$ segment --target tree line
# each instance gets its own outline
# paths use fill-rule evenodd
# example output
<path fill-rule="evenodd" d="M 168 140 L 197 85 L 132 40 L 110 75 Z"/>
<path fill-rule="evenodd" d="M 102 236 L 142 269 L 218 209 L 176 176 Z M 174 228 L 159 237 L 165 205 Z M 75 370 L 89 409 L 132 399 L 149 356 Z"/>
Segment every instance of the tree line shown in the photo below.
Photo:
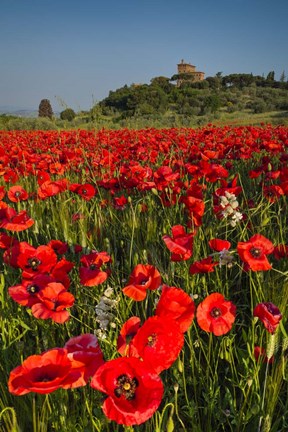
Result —
<path fill-rule="evenodd" d="M 273 71 L 268 73 L 267 77 L 255 76 L 251 74 L 231 74 L 224 77 L 220 72 L 213 77 L 208 77 L 201 81 L 194 82 L 189 74 L 174 75 L 170 78 L 162 76 L 151 79 L 150 84 L 124 86 L 114 91 L 110 91 L 109 95 L 98 104 L 103 115 L 118 115 L 123 118 L 134 116 L 162 115 L 168 111 L 181 115 L 194 116 L 203 115 L 216 112 L 223 107 L 228 111 L 250 109 L 255 113 L 267 111 L 288 109 L 288 84 L 283 73 L 279 81 L 275 81 L 275 75 Z M 179 86 L 175 85 L 175 81 L 182 82 Z"/>
<path fill-rule="evenodd" d="M 193 77 L 189 74 L 175 74 L 171 78 L 160 76 L 152 78 L 149 84 L 138 84 L 126 85 L 114 91 L 110 91 L 108 96 L 94 106 L 90 111 L 85 113 L 94 122 L 100 116 L 114 117 L 118 120 L 138 116 L 155 117 L 169 113 L 184 116 L 200 116 L 211 113 L 216 113 L 219 109 L 224 109 L 228 112 L 238 111 L 249 109 L 256 113 L 278 110 L 288 110 L 288 85 L 284 71 L 279 80 L 275 80 L 275 71 L 270 71 L 266 77 L 252 74 L 236 73 L 223 76 L 220 71 L 213 77 L 208 77 L 201 81 L 193 81 Z M 39 105 L 38 116 L 53 119 L 53 112 L 50 101 L 46 99 L 42 99 Z M 67 108 L 60 113 L 61 120 L 71 121 L 77 116 L 72 108 Z"/>

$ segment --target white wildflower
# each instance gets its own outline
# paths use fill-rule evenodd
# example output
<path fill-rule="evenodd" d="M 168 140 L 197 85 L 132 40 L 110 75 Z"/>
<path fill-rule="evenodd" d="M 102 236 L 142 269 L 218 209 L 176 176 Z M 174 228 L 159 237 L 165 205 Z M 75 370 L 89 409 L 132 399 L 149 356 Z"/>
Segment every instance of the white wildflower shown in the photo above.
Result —
<path fill-rule="evenodd" d="M 109 298 L 113 295 L 113 291 L 114 292 L 112 287 L 108 287 L 104 292 L 104 296 L 108 298 Z"/>
<path fill-rule="evenodd" d="M 115 317 L 115 310 L 117 306 L 118 302 L 118 300 L 117 299 L 113 299 L 109 298 L 113 295 L 113 289 L 111 288 L 107 288 L 104 293 L 104 294 L 100 299 L 99 303 L 97 304 L 95 308 L 96 316 L 96 320 L 99 324 L 100 330 L 105 332 L 108 328 L 109 324 L 113 327 L 111 323 L 113 323 L 114 327 L 115 327 L 115 322 L 114 324 L 113 321 Z"/>
<path fill-rule="evenodd" d="M 104 331 L 100 329 L 99 328 L 96 332 L 96 335 L 99 340 L 103 340 L 106 339 L 107 336 L 106 335 L 105 331 Z"/>
<path fill-rule="evenodd" d="M 222 208 L 225 208 L 229 203 L 228 199 L 224 196 L 221 196 L 220 199 L 220 204 Z"/>
<path fill-rule="evenodd" d="M 223 250 L 219 252 L 219 266 L 227 265 L 228 268 L 232 267 L 234 258 L 232 254 L 229 250 L 225 249 L 223 249 Z"/>
<path fill-rule="evenodd" d="M 230 220 L 230 226 L 235 227 L 236 225 L 243 217 L 242 213 L 241 213 L 237 210 L 239 206 L 239 202 L 237 201 L 236 196 L 232 193 L 227 192 L 229 191 L 225 191 L 225 195 L 221 196 L 220 199 L 220 206 L 224 209 L 221 213 L 222 217 L 226 219 L 229 218 Z"/>

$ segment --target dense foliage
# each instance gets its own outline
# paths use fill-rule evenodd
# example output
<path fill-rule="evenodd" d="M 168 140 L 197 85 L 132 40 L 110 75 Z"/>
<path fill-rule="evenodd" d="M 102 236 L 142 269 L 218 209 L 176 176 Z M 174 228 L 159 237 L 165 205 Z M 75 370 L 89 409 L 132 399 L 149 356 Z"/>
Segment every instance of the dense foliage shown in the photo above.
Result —
<path fill-rule="evenodd" d="M 274 74 L 270 73 L 266 78 L 249 74 L 232 74 L 222 77 L 220 73 L 213 77 L 209 77 L 202 81 L 194 82 L 189 79 L 189 74 L 175 75 L 170 79 L 166 77 L 157 77 L 152 79 L 150 84 L 125 86 L 115 91 L 111 91 L 108 97 L 102 100 L 99 104 L 104 114 L 117 113 L 123 117 L 142 116 L 169 112 L 189 116 L 202 116 L 208 113 L 214 113 L 221 108 L 231 111 L 250 109 L 256 113 L 277 110 L 288 110 L 287 100 L 288 92 L 288 82 L 274 80 Z M 176 86 L 174 82 L 181 78 L 182 82 L 180 86 Z"/>

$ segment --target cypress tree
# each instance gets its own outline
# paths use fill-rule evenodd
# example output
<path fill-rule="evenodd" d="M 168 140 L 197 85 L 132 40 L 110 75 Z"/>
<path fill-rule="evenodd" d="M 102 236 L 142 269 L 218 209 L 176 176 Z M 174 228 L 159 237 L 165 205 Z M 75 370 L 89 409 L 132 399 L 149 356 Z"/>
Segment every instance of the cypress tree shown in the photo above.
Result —
<path fill-rule="evenodd" d="M 53 111 L 49 100 L 47 99 L 42 99 L 39 105 L 39 109 L 38 114 L 39 117 L 47 117 L 51 119 L 52 119 L 53 115 Z"/>

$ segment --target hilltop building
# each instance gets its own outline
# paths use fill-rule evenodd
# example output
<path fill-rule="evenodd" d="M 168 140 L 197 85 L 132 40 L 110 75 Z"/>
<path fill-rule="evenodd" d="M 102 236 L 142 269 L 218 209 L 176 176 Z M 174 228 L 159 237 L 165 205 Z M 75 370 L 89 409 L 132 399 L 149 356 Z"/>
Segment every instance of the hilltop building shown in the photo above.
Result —
<path fill-rule="evenodd" d="M 195 82 L 204 80 L 204 76 L 205 74 L 204 72 L 196 71 L 196 66 L 192 65 L 189 63 L 184 62 L 183 58 L 181 61 L 182 62 L 177 65 L 178 73 L 177 82 L 177 86 L 179 86 L 184 82 L 190 82 L 188 81 Z"/>

